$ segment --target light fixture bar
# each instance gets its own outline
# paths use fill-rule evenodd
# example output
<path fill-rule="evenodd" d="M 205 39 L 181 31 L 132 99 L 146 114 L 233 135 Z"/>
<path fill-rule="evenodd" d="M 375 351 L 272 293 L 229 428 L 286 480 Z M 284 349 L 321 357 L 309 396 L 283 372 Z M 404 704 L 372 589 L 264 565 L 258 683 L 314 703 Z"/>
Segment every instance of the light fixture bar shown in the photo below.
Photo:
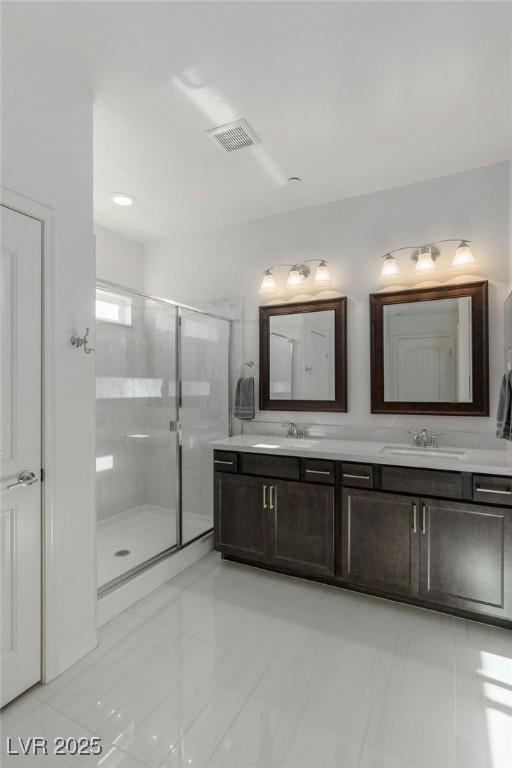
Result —
<path fill-rule="evenodd" d="M 310 263 L 318 265 L 314 274 L 314 282 L 317 286 L 330 284 L 331 280 L 330 274 L 328 268 L 328 262 L 324 259 L 306 259 L 302 261 L 294 264 L 276 264 L 264 270 L 260 288 L 260 292 L 271 292 L 277 289 L 277 285 L 274 276 L 275 271 L 288 269 L 288 276 L 286 282 L 288 288 L 300 287 L 311 274 L 311 270 L 308 264 Z"/>
<path fill-rule="evenodd" d="M 411 258 L 415 263 L 415 273 L 424 273 L 433 271 L 436 267 L 435 263 L 440 256 L 440 251 L 437 246 L 444 243 L 458 243 L 451 265 L 454 270 L 463 267 L 469 268 L 475 266 L 475 260 L 470 247 L 471 240 L 463 238 L 446 238 L 426 244 L 413 246 L 403 246 L 389 251 L 382 257 L 384 261 L 380 274 L 381 278 L 397 276 L 401 273 L 393 255 L 393 254 L 405 251 L 412 251 Z"/>

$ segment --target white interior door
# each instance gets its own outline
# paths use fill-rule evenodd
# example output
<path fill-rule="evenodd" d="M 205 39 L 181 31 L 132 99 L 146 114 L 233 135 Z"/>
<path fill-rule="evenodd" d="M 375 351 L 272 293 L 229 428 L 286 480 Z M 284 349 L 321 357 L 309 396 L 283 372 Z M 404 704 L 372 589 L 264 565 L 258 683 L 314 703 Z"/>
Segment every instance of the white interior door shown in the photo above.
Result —
<path fill-rule="evenodd" d="M 431 402 L 450 402 L 455 399 L 453 362 L 454 354 L 454 338 L 450 336 L 425 336 L 420 338 L 410 337 L 395 337 L 397 364 L 395 368 L 397 375 L 396 379 L 397 399 L 404 402 L 410 401 Z"/>
<path fill-rule="evenodd" d="M 0 291 L 0 647 L 0 707 L 40 680 L 41 674 L 41 488 L 40 484 L 41 452 L 41 222 L 2 206 L 1 212 Z"/>

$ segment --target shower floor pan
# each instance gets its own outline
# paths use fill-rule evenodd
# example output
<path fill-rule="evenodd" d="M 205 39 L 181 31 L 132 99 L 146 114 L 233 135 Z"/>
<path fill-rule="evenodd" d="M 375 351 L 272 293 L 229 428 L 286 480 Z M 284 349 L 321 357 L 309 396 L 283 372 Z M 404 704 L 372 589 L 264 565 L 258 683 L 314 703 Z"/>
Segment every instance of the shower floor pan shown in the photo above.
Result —
<path fill-rule="evenodd" d="M 99 587 L 119 577 L 176 544 L 176 514 L 174 509 L 150 505 L 140 505 L 99 522 L 97 528 L 97 582 Z M 200 535 L 211 526 L 211 522 L 199 515 L 186 514 L 183 523 L 183 541 L 188 541 Z"/>

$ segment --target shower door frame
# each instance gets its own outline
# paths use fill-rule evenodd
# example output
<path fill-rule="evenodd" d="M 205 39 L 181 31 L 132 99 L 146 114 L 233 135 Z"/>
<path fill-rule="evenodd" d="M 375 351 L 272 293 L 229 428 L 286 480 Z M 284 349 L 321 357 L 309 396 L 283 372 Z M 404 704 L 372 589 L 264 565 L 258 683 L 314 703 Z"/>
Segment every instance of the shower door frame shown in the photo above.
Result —
<path fill-rule="evenodd" d="M 176 310 L 175 337 L 174 341 L 175 347 L 175 377 L 177 398 L 176 413 L 176 532 L 176 543 L 140 564 L 128 570 L 119 576 L 103 585 L 97 585 L 97 598 L 106 596 L 131 579 L 154 565 L 202 538 L 212 533 L 213 526 L 184 544 L 182 542 L 182 503 L 183 499 L 182 488 L 182 363 L 181 310 L 186 310 L 204 316 L 228 322 L 228 373 L 227 377 L 228 389 L 228 435 L 232 436 L 232 393 L 231 380 L 232 358 L 232 330 L 233 318 L 168 299 L 158 297 L 135 290 L 113 282 L 100 279 L 95 280 L 95 290 L 103 290 L 136 297 L 158 303 Z"/>

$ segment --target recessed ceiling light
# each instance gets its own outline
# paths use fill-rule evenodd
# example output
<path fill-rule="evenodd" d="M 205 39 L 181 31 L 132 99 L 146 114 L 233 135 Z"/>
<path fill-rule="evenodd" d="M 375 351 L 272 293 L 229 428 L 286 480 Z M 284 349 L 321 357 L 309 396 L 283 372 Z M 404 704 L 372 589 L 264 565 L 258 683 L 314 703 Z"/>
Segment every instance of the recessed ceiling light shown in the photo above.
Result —
<path fill-rule="evenodd" d="M 302 180 L 300 177 L 296 176 L 292 176 L 288 178 L 289 183 L 290 182 L 301 182 Z"/>
<path fill-rule="evenodd" d="M 126 193 L 116 192 L 110 195 L 112 202 L 119 206 L 125 207 L 129 207 L 135 204 L 136 198 L 132 195 Z"/>

